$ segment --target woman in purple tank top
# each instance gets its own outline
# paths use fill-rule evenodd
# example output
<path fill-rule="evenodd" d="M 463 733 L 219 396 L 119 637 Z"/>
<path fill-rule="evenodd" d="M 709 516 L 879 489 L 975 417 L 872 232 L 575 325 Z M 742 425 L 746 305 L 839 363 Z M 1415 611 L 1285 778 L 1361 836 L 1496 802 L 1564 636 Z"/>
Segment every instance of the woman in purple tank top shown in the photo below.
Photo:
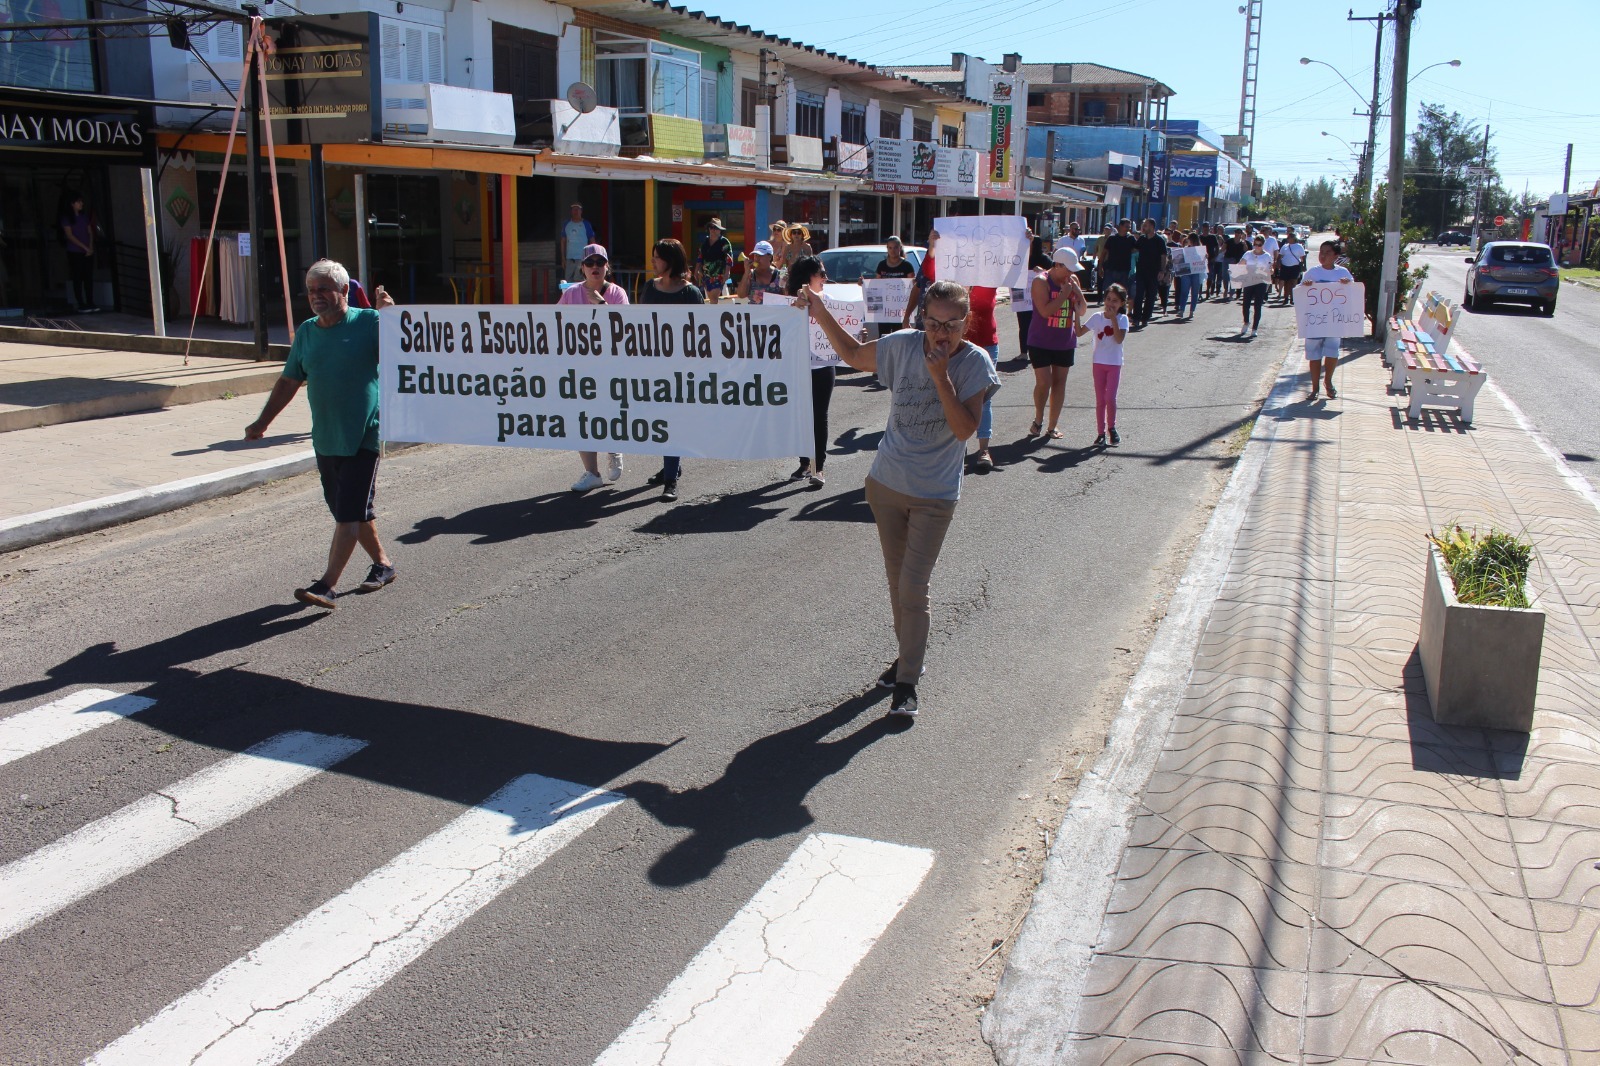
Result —
<path fill-rule="evenodd" d="M 1079 268 L 1078 254 L 1070 247 L 1062 246 L 1054 251 L 1050 270 L 1032 281 L 1030 294 L 1034 312 L 1029 324 L 1027 354 L 1035 375 L 1034 399 L 1035 419 L 1030 427 L 1029 436 L 1044 435 L 1051 439 L 1061 439 L 1058 423 L 1063 406 L 1068 372 L 1074 363 L 1079 318 L 1088 308 L 1076 275 Z M 1044 424 L 1046 400 L 1050 406 L 1048 426 Z"/>

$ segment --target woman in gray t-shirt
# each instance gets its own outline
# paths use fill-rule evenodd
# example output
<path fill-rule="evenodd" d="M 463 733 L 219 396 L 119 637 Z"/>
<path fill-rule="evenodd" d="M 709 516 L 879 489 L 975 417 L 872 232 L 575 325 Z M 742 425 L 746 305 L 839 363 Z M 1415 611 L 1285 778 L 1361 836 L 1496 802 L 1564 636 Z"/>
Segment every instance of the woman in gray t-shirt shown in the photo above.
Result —
<path fill-rule="evenodd" d="M 931 574 L 960 494 L 966 440 L 976 432 L 985 400 L 1001 386 L 989 354 L 964 339 L 969 303 L 966 288 L 948 281 L 931 284 L 923 303 L 923 330 L 902 330 L 874 341 L 860 342 L 838 325 L 821 301 L 802 293 L 798 300 L 825 331 L 838 357 L 855 369 L 875 374 L 892 395 L 886 430 L 866 481 L 866 498 L 874 514 L 885 564 L 900 655 L 879 679 L 879 686 L 893 688 L 890 715 L 915 716 L 918 707 L 916 684 L 923 670 L 931 619 L 929 593 Z"/>

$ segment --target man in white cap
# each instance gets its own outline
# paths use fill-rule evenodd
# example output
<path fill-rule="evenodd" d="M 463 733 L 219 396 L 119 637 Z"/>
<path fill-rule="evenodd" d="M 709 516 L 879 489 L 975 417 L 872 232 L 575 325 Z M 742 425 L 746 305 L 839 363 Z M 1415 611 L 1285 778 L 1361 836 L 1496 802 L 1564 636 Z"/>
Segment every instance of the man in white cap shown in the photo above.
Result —
<path fill-rule="evenodd" d="M 708 222 L 707 234 L 700 246 L 696 264 L 696 268 L 707 302 L 714 302 L 722 297 L 730 276 L 734 256 L 732 244 L 725 235 L 725 229 L 720 217 L 714 217 Z"/>

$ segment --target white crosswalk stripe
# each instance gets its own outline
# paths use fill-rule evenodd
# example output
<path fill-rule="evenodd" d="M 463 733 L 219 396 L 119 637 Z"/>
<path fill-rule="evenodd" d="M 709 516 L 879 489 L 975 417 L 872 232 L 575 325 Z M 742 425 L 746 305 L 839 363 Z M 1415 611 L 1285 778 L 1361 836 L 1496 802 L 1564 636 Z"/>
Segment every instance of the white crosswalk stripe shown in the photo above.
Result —
<path fill-rule="evenodd" d="M 929 850 L 831 834 L 809 836 L 777 872 L 665 990 L 597 1060 L 597 1066 L 777 1066 L 787 1060 L 846 979 L 918 889 L 935 859 Z"/>
<path fill-rule="evenodd" d="M 0 765 L 12 762 L 102 726 L 147 709 L 155 703 L 153 699 L 96 688 L 76 692 L 41 706 L 0 720 Z"/>
<path fill-rule="evenodd" d="M 0 868 L 0 940 L 4 940 L 282 794 L 366 746 L 366 741 L 301 731 L 282 733 L 101 818 L 29 855 Z"/>
<path fill-rule="evenodd" d="M 581 834 L 622 801 L 620 795 L 530 773 L 513 780 L 495 794 L 221 971 L 88 1060 L 95 1066 L 147 1066 L 152 1063 L 186 1063 L 192 1066 L 278 1063 L 381 986 L 430 947 Z"/>

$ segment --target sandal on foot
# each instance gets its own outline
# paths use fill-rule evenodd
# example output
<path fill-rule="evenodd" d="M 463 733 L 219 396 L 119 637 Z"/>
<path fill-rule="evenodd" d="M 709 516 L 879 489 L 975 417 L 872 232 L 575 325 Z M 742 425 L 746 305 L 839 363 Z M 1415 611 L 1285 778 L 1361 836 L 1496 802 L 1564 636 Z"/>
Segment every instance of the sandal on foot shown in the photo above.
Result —
<path fill-rule="evenodd" d="M 1042 422 L 1038 420 L 1031 423 L 1028 433 L 1028 437 L 1036 437 L 1041 434 L 1042 426 Z"/>
<path fill-rule="evenodd" d="M 976 459 L 974 468 L 976 472 L 982 473 L 986 473 L 992 470 L 994 465 L 992 457 L 987 451 L 979 453 Z"/>

